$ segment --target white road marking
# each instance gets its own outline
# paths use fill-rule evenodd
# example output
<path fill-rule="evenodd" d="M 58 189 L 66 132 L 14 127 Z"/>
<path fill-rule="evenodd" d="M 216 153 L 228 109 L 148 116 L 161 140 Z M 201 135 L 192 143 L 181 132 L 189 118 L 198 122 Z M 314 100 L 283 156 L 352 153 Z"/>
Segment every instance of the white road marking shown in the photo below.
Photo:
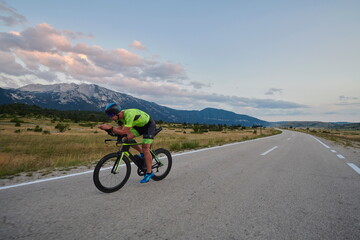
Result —
<path fill-rule="evenodd" d="M 72 177 L 85 174 L 93 173 L 93 170 L 89 171 L 87 171 L 79 173 L 72 174 L 56 177 L 44 179 L 37 180 L 18 184 L 0 187 L 0 190 L 3 190 L 17 187 L 29 185 L 37 183 L 47 182 L 49 181 L 58 180 L 64 178 Z M 273 135 L 271 136 L 265 137 L 241 142 L 237 142 L 228 144 L 223 144 L 225 145 L 211 147 L 192 151 L 175 154 L 172 154 L 172 157 L 174 157 L 193 153 L 198 152 L 225 147 L 234 145 L 243 144 L 251 142 L 258 141 L 265 139 L 280 136 L 278 135 Z"/>
<path fill-rule="evenodd" d="M 347 163 L 349 166 L 359 174 L 360 174 L 360 168 L 354 164 L 352 163 Z"/>
<path fill-rule="evenodd" d="M 263 156 L 269 153 L 279 147 L 277 146 L 274 147 L 263 153 L 260 155 L 264 155 Z"/>
<path fill-rule="evenodd" d="M 341 159 L 345 159 L 345 157 L 340 154 L 337 154 L 337 157 Z"/>
<path fill-rule="evenodd" d="M 312 136 L 312 137 L 320 143 L 326 148 L 330 149 L 330 147 L 321 141 L 316 138 Z"/>
<path fill-rule="evenodd" d="M 331 150 L 331 152 L 336 153 L 338 151 L 334 150 Z"/>
<path fill-rule="evenodd" d="M 85 174 L 92 173 L 93 173 L 93 170 L 90 171 L 89 171 L 78 173 L 72 174 L 56 177 L 44 179 L 36 180 L 37 181 L 28 182 L 12 185 L 1 187 L 0 186 L 0 190 L 2 190 L 16 187 L 29 185 L 32 184 L 44 182 L 55 180 L 71 177 Z"/>
<path fill-rule="evenodd" d="M 290 138 L 287 139 L 288 141 L 292 139 Z"/>

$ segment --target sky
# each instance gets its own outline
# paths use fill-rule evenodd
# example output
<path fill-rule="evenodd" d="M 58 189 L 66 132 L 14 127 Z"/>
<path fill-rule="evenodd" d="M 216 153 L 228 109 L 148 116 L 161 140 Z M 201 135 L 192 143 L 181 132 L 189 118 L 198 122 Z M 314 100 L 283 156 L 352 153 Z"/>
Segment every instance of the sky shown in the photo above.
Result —
<path fill-rule="evenodd" d="M 267 121 L 293 121 L 360 122 L 360 1 L 341 0 L 252 0 L 134 0 L 130 1 L 118 0 L 97 1 L 93 0 L 59 1 L 37 0 L 0 0 L 0 88 L 16 88 L 29 84 L 85 83 L 97 85 L 175 109 L 200 110 L 209 107 L 222 109 L 252 116 Z"/>

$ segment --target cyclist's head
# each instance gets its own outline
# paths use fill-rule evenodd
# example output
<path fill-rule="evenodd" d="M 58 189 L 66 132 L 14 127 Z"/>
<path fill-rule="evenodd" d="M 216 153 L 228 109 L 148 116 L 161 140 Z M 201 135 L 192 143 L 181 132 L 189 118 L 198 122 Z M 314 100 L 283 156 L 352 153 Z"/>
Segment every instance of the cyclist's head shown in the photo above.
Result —
<path fill-rule="evenodd" d="M 116 115 L 121 111 L 121 107 L 119 106 L 115 103 L 112 103 L 108 104 L 105 108 L 105 113 L 106 113 L 108 117 L 112 117 Z"/>

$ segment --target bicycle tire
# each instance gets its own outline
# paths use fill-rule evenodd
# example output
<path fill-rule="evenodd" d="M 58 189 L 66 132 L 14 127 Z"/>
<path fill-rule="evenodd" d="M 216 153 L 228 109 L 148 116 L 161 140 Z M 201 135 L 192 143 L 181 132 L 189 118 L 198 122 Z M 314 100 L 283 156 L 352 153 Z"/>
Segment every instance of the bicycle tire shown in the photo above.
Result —
<path fill-rule="evenodd" d="M 153 171 L 155 175 L 152 178 L 153 180 L 158 181 L 164 179 L 169 173 L 171 169 L 172 165 L 172 158 L 171 154 L 168 150 L 161 148 L 154 150 L 155 155 L 156 155 L 160 158 L 161 162 L 165 165 L 158 167 L 157 167 L 155 159 L 153 159 L 153 164 L 152 162 L 153 167 Z"/>
<path fill-rule="evenodd" d="M 129 159 L 125 156 L 123 156 L 122 161 L 126 164 L 119 166 L 117 173 L 111 173 L 113 167 L 118 157 L 118 153 L 110 153 L 102 158 L 97 164 L 94 170 L 93 176 L 93 180 L 96 187 L 101 191 L 105 193 L 111 193 L 116 191 L 123 187 L 128 180 L 130 176 L 131 171 L 131 167 Z"/>

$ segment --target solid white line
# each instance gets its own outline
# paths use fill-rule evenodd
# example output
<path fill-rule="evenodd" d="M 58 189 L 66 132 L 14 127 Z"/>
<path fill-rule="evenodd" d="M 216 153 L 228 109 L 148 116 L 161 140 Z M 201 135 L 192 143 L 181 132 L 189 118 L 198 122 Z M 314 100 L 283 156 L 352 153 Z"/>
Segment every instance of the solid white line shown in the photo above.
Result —
<path fill-rule="evenodd" d="M 93 173 L 93 169 L 89 171 L 72 174 L 56 177 L 38 180 L 37 180 L 30 182 L 23 183 L 12 185 L 0 187 L 0 190 L 2 190 L 23 186 L 30 185 L 32 184 L 45 182 L 62 179 L 65 178 L 72 177 L 85 174 Z M 225 145 L 211 147 L 192 151 L 175 154 L 172 154 L 172 157 L 174 157 L 193 153 L 205 151 L 235 145 L 243 144 L 256 141 L 278 136 L 279 135 L 274 135 L 270 136 L 241 142 L 237 142 L 228 144 L 223 144 Z"/>
<path fill-rule="evenodd" d="M 263 153 L 260 155 L 264 155 L 263 156 L 278 148 L 278 146 L 276 146 Z"/>
<path fill-rule="evenodd" d="M 2 190 L 16 187 L 29 185 L 32 184 L 44 182 L 55 180 L 71 177 L 85 174 L 92 173 L 93 173 L 93 170 L 89 171 L 83 172 L 80 173 L 77 173 L 61 176 L 51 178 L 36 180 L 31 182 L 27 182 L 18 184 L 12 185 L 1 187 L 0 186 L 0 190 Z"/>
<path fill-rule="evenodd" d="M 330 147 L 318 139 L 312 136 L 312 137 L 320 143 L 325 147 L 329 149 L 330 149 Z"/>
<path fill-rule="evenodd" d="M 337 154 L 337 157 L 341 159 L 345 159 L 345 157 L 340 154 Z"/>
<path fill-rule="evenodd" d="M 360 168 L 354 164 L 352 163 L 347 163 L 349 166 L 359 174 L 360 174 Z"/>

